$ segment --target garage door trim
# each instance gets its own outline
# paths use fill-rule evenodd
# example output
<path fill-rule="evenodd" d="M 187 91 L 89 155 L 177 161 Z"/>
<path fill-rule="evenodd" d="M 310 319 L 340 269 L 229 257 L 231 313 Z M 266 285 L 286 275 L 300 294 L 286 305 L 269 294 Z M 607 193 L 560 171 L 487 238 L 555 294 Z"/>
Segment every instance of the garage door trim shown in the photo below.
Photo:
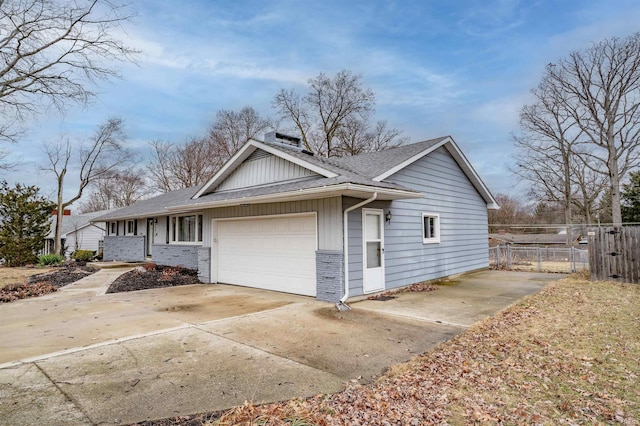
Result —
<path fill-rule="evenodd" d="M 292 217 L 312 217 L 313 219 L 315 229 L 314 241 L 315 251 L 318 251 L 318 212 L 314 211 L 310 212 L 293 213 L 279 214 L 257 215 L 238 217 L 214 218 L 211 222 L 211 243 L 213 252 L 210 259 L 211 271 L 210 269 L 212 283 L 218 283 L 218 258 L 219 254 L 218 243 L 218 224 L 221 222 L 231 222 L 246 221 L 266 219 L 276 219 Z"/>

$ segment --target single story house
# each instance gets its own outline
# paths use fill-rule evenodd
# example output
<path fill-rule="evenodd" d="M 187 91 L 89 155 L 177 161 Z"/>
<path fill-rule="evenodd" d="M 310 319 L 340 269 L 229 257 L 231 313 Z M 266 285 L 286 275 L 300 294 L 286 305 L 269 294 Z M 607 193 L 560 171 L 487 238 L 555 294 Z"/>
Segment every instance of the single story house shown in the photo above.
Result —
<path fill-rule="evenodd" d="M 71 214 L 63 216 L 61 235 L 64 251 L 63 255 L 67 258 L 74 252 L 78 250 L 88 250 L 98 252 L 102 247 L 103 241 L 106 234 L 106 223 L 93 220 L 113 210 L 104 210 L 89 213 L 74 215 Z M 49 254 L 54 252 L 55 227 L 57 222 L 57 217 L 52 215 L 50 232 L 45 239 L 45 246 L 43 250 L 43 254 Z"/>
<path fill-rule="evenodd" d="M 201 186 L 169 192 L 97 218 L 108 223 L 104 246 L 104 260 L 140 261 L 149 260 L 159 264 L 178 265 L 197 269 L 201 282 L 234 284 L 311 296 L 327 301 L 342 302 L 349 298 L 488 267 L 488 242 L 487 209 L 498 208 L 495 199 L 452 138 L 447 136 L 377 152 L 342 158 L 322 158 L 302 149 L 299 139 L 272 132 L 265 136 L 266 141 L 249 140 L 210 180 Z"/>

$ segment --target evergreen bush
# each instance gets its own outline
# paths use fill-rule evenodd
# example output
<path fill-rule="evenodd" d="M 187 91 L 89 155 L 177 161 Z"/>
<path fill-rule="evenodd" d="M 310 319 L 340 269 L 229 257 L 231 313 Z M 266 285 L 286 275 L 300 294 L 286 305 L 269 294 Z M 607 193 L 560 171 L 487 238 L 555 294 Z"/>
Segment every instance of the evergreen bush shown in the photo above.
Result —
<path fill-rule="evenodd" d="M 78 250 L 73 253 L 72 252 L 71 258 L 78 262 L 87 262 L 92 260 L 94 256 L 94 252 L 90 250 Z"/>

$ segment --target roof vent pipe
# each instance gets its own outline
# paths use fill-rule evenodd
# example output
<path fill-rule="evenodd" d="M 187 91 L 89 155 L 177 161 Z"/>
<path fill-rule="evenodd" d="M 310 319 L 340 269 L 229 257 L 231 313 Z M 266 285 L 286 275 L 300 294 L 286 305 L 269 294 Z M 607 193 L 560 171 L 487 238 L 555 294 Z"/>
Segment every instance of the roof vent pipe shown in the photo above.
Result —
<path fill-rule="evenodd" d="M 348 213 L 354 210 L 372 202 L 377 199 L 377 192 L 374 192 L 372 197 L 361 202 L 344 210 L 343 215 L 343 230 L 344 260 L 344 295 L 336 305 L 337 309 L 341 311 L 344 310 L 350 310 L 350 307 L 344 303 L 349 298 L 349 287 L 348 254 Z"/>

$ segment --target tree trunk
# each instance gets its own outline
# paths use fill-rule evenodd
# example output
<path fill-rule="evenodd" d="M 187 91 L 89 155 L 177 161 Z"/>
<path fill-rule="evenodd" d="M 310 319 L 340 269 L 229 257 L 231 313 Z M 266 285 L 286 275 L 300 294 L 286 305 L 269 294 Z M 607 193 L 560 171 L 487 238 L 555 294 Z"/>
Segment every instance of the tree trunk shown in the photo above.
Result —
<path fill-rule="evenodd" d="M 54 253 L 61 255 L 65 255 L 62 252 L 63 246 L 62 248 L 61 234 L 62 224 L 64 212 L 63 193 L 63 189 L 64 175 L 66 174 L 66 170 L 63 171 L 58 178 L 57 187 L 57 210 L 55 231 L 54 248 Z"/>
<path fill-rule="evenodd" d="M 609 173 L 611 192 L 611 199 L 612 219 L 613 227 L 621 227 L 622 225 L 621 205 L 620 188 L 620 180 L 617 160 L 616 153 L 614 136 L 611 133 L 612 126 L 610 125 L 607 137 L 608 139 L 608 159 L 607 164 Z"/>

